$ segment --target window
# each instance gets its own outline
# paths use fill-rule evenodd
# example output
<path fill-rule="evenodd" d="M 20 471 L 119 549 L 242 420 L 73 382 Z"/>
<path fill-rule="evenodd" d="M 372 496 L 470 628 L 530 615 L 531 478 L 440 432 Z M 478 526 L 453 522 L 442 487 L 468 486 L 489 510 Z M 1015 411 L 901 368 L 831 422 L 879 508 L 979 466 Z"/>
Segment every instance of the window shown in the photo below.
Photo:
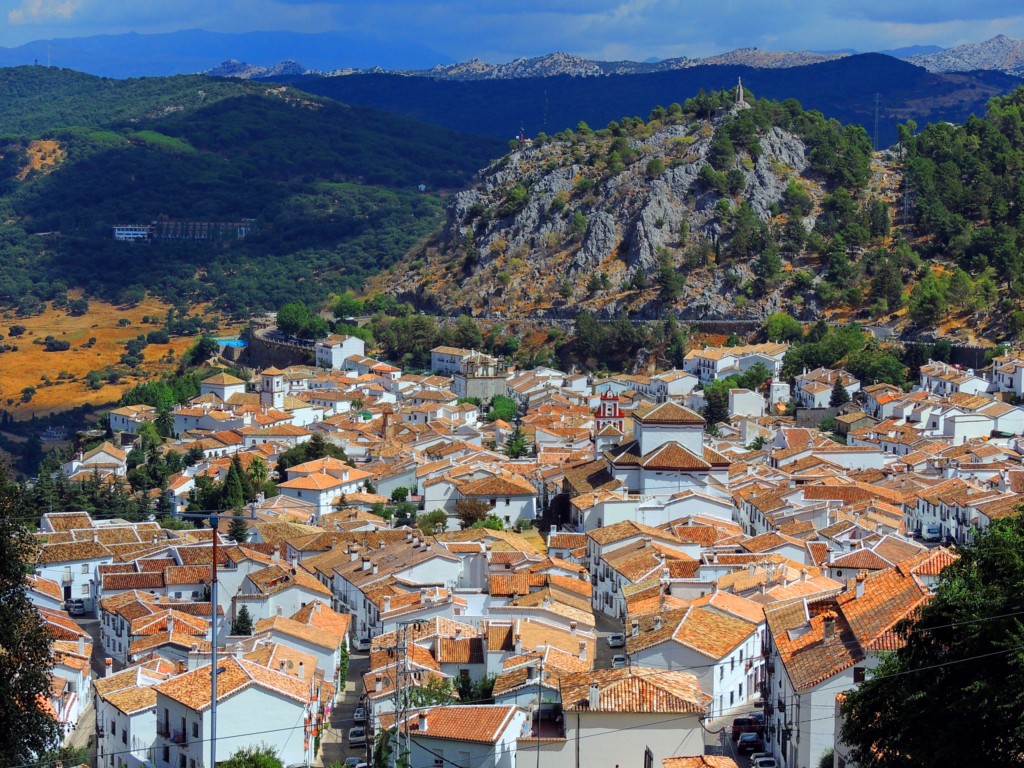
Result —
<path fill-rule="evenodd" d="M 863 683 L 865 679 L 865 668 L 861 667 L 854 667 L 853 671 L 853 675 L 854 683 Z"/>
<path fill-rule="evenodd" d="M 169 746 L 163 746 L 162 751 L 162 762 L 169 764 L 170 762 L 170 751 Z"/>
<path fill-rule="evenodd" d="M 111 735 L 116 735 L 117 731 L 116 726 L 116 720 L 112 719 L 110 722 L 110 731 Z"/>
<path fill-rule="evenodd" d="M 186 768 L 186 756 L 183 754 L 179 756 L 179 768 Z"/>
<path fill-rule="evenodd" d="M 504 500 L 505 506 L 510 506 L 510 498 L 505 498 Z"/>
<path fill-rule="evenodd" d="M 121 738 L 122 744 L 127 745 L 127 729 L 122 729 L 121 734 Z"/>
<path fill-rule="evenodd" d="M 193 721 L 192 726 L 192 738 L 199 738 L 199 723 Z"/>
<path fill-rule="evenodd" d="M 89 572 L 89 565 L 86 563 L 81 565 L 81 573 L 84 574 L 88 574 Z"/>
<path fill-rule="evenodd" d="M 90 588 L 89 584 L 83 584 L 80 588 L 80 594 L 87 597 L 90 595 Z"/>

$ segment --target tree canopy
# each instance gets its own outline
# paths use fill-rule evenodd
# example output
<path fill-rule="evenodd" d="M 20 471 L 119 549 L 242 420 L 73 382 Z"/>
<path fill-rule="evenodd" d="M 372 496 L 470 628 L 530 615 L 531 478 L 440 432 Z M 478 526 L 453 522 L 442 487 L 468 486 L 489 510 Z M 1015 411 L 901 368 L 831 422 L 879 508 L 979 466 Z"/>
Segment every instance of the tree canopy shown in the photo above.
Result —
<path fill-rule="evenodd" d="M 20 489 L 10 479 L 6 468 L 0 463 L 0 766 L 21 766 L 57 744 L 59 733 L 57 723 L 50 711 L 39 705 L 50 697 L 51 640 L 26 593 L 26 565 L 35 561 L 35 540 L 20 521 L 29 510 L 24 504 Z"/>
<path fill-rule="evenodd" d="M 1024 625 L 1020 620 L 1024 590 L 1024 517 L 1018 514 L 995 522 L 972 545 L 961 548 L 959 560 L 944 570 L 934 598 L 922 608 L 918 619 L 896 627 L 904 645 L 886 657 L 859 688 L 848 693 L 843 706 L 843 739 L 862 768 L 913 768 L 930 765 L 1018 765 L 1024 752 L 1024 720 L 1020 717 L 1024 700 Z"/>

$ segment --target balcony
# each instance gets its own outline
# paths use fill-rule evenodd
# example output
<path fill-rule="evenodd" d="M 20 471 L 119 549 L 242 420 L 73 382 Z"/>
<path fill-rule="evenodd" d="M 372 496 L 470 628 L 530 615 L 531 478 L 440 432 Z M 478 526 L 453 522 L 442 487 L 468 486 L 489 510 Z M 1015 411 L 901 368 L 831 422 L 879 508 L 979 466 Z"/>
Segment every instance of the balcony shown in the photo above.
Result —
<path fill-rule="evenodd" d="M 168 723 L 157 721 L 156 731 L 158 736 L 164 738 L 170 738 L 171 733 L 170 728 Z"/>
<path fill-rule="evenodd" d="M 171 734 L 170 739 L 174 744 L 179 745 L 187 745 L 187 735 L 185 731 L 174 730 Z"/>

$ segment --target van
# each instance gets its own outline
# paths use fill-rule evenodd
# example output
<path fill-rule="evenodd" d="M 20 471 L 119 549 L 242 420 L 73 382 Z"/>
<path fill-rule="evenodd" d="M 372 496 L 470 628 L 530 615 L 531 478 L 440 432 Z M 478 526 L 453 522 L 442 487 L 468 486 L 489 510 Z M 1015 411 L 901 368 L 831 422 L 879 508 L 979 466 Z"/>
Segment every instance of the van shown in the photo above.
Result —
<path fill-rule="evenodd" d="M 752 716 L 742 716 L 734 719 L 732 725 L 731 736 L 734 741 L 738 740 L 741 734 L 749 732 L 754 733 L 761 733 L 763 729 L 762 724 Z"/>
<path fill-rule="evenodd" d="M 937 525 L 933 524 L 931 525 L 927 525 L 922 529 L 921 536 L 922 540 L 927 541 L 938 541 L 941 537 L 941 528 Z"/>

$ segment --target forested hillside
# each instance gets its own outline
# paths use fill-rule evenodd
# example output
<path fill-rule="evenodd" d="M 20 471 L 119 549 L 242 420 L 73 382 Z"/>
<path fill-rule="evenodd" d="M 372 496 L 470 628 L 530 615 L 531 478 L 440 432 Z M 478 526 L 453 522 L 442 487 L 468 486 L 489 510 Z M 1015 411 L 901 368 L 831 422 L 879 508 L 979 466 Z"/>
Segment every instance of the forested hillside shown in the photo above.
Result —
<path fill-rule="evenodd" d="M 0 71 L 7 96 L 0 107 L 6 132 L 0 143 L 0 305 L 20 304 L 23 311 L 78 285 L 90 294 L 118 300 L 126 291 L 150 290 L 175 302 L 215 301 L 220 308 L 240 313 L 279 305 L 300 296 L 314 301 L 345 288 L 358 287 L 367 276 L 392 263 L 440 222 L 440 193 L 467 185 L 476 170 L 502 151 L 499 142 L 469 136 L 369 109 L 352 107 L 283 87 L 195 78 L 154 78 L 123 83 L 38 67 Z M 240 240 L 115 243 L 111 226 L 149 222 L 163 217 L 176 221 L 231 222 L 254 219 L 252 234 Z"/>
<path fill-rule="evenodd" d="M 844 126 L 796 103 L 749 98 L 737 106 L 734 91 L 706 94 L 653 110 L 647 119 L 623 118 L 597 130 L 583 124 L 550 137 L 542 135 L 486 169 L 476 187 L 453 198 L 443 230 L 373 287 L 391 287 L 421 307 L 498 318 L 533 316 L 653 319 L 671 315 L 681 321 L 749 319 L 758 322 L 781 310 L 806 321 L 822 318 L 882 322 L 904 337 L 940 334 L 968 341 L 1000 341 L 1024 333 L 1024 185 L 1024 89 L 992 101 L 988 113 L 961 126 L 934 123 L 918 134 L 912 121 L 901 127 L 902 144 L 889 151 L 872 154 L 867 134 L 858 126 Z"/>

